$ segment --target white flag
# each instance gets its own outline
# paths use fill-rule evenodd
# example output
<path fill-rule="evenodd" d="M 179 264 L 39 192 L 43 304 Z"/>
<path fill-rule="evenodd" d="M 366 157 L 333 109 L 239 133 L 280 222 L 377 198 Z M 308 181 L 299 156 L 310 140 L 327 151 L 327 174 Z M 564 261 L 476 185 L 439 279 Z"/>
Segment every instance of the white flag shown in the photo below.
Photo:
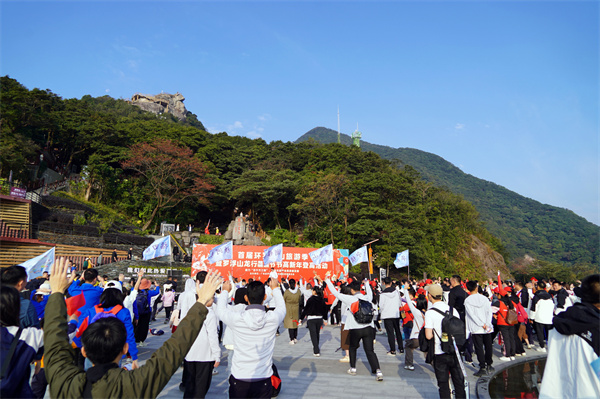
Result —
<path fill-rule="evenodd" d="M 325 262 L 333 262 L 333 246 L 334 245 L 330 244 L 326 246 L 316 250 L 309 253 L 310 258 L 315 265 L 319 265 Z"/>
<path fill-rule="evenodd" d="M 156 240 L 147 248 L 143 252 L 143 260 L 147 260 L 159 257 L 171 255 L 171 245 L 170 241 L 171 237 L 167 236 Z"/>
<path fill-rule="evenodd" d="M 283 244 L 277 244 L 279 245 L 272 246 L 264 250 L 263 262 L 264 266 L 266 266 L 270 263 L 281 262 L 282 258 Z"/>
<path fill-rule="evenodd" d="M 368 257 L 367 248 L 368 247 L 364 246 L 355 251 L 349 256 L 349 260 L 353 266 L 360 263 L 367 262 L 368 262 Z"/>
<path fill-rule="evenodd" d="M 409 250 L 406 250 L 402 252 L 397 254 L 396 260 L 394 262 L 395 267 L 398 268 L 409 266 Z"/>
<path fill-rule="evenodd" d="M 218 262 L 218 261 L 232 259 L 233 257 L 233 244 L 232 240 L 222 244 L 212 249 L 209 254 L 208 261 L 211 264 Z"/>
<path fill-rule="evenodd" d="M 53 265 L 55 258 L 55 247 L 53 247 L 44 253 L 25 262 L 19 265 L 26 269 L 28 276 L 28 280 L 35 278 L 40 277 L 44 271 L 50 271 L 49 268 Z"/>

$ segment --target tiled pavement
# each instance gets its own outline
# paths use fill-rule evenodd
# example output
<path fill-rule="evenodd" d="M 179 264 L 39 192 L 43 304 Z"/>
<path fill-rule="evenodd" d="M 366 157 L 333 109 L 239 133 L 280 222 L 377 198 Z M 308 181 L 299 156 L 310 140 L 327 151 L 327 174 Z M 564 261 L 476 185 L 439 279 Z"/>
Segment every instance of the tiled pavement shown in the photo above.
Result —
<path fill-rule="evenodd" d="M 346 373 L 349 367 L 349 363 L 340 363 L 341 350 L 336 352 L 340 342 L 339 327 L 325 326 L 321 331 L 321 358 L 313 357 L 308 329 L 303 326 L 299 329 L 297 345 L 290 345 L 287 330 L 280 328 L 281 335 L 277 339 L 274 354 L 274 360 L 282 379 L 282 387 L 279 398 L 316 398 L 320 397 L 335 398 L 438 398 L 436 379 L 431 366 L 425 363 L 423 354 L 416 349 L 415 354 L 415 371 L 404 370 L 404 355 L 387 356 L 387 337 L 383 334 L 377 334 L 375 349 L 384 377 L 383 382 L 377 382 L 370 372 L 363 348 L 358 349 L 357 376 L 351 376 Z M 214 376 L 207 398 L 227 398 L 228 386 L 228 376 L 225 371 L 227 366 L 227 352 L 223 350 L 221 365 L 216 369 L 220 372 Z M 140 348 L 140 365 L 170 336 L 170 331 L 161 321 L 151 323 L 151 328 L 161 328 L 167 332 L 161 336 L 149 336 L 146 342 L 148 346 Z M 183 394 L 178 388 L 183 373 L 180 367 L 158 398 L 182 398 Z M 477 378 L 472 375 L 477 369 L 466 364 L 471 398 L 476 397 L 475 389 Z M 495 366 L 500 366 L 498 345 L 494 345 L 495 353 Z M 539 354 L 539 352 L 528 350 L 528 356 Z"/>

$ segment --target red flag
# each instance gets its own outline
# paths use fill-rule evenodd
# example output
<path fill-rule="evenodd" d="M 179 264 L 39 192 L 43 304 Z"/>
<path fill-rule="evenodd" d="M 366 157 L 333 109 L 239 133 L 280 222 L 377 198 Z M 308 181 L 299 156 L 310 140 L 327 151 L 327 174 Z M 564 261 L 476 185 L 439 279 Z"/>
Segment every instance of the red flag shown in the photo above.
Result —
<path fill-rule="evenodd" d="M 66 299 L 67 312 L 69 316 L 71 316 L 79 309 L 86 304 L 85 296 L 84 296 L 83 292 L 79 294 Z"/>

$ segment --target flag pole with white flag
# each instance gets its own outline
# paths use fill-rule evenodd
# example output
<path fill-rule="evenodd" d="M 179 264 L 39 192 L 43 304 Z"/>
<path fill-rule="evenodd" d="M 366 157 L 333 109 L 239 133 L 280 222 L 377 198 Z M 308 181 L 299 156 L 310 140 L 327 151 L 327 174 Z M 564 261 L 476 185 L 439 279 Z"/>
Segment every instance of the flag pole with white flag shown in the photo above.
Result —
<path fill-rule="evenodd" d="M 333 262 L 333 246 L 334 245 L 330 244 L 326 246 L 311 252 L 309 254 L 310 257 L 315 266 L 325 262 Z"/>
<path fill-rule="evenodd" d="M 168 236 L 155 240 L 152 244 L 143 251 L 143 260 L 147 260 L 152 259 L 159 257 L 171 255 L 171 244 L 170 240 L 171 238 L 169 234 Z"/>
<path fill-rule="evenodd" d="M 408 267 L 408 277 L 410 272 L 409 263 L 409 250 L 406 250 L 398 254 L 394 262 L 395 267 L 397 268 Z"/>
<path fill-rule="evenodd" d="M 39 277 L 43 274 L 44 271 L 49 272 L 49 269 L 53 264 L 55 260 L 55 247 L 52 247 L 51 249 L 38 256 L 28 260 L 20 265 L 26 269 L 28 276 L 28 280 Z"/>
<path fill-rule="evenodd" d="M 263 262 L 264 266 L 266 266 L 271 263 L 277 263 L 282 261 L 283 244 L 279 244 L 270 247 L 264 250 Z"/>
<path fill-rule="evenodd" d="M 210 252 L 208 258 L 208 263 L 212 264 L 222 260 L 228 260 L 233 258 L 233 244 L 232 240 L 222 244 L 218 246 L 213 248 Z"/>
<path fill-rule="evenodd" d="M 351 262 L 352 266 L 354 266 L 359 263 L 368 262 L 368 258 L 367 247 L 363 246 L 352 253 L 349 257 L 349 261 Z"/>

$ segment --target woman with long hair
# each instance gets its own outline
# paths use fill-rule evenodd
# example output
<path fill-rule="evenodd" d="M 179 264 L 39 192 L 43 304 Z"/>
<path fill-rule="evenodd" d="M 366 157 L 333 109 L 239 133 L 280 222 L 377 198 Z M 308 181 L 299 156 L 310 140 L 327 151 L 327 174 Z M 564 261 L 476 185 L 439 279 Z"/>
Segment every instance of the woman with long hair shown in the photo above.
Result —
<path fill-rule="evenodd" d="M 322 287 L 316 286 L 312 290 L 312 295 L 308 300 L 304 308 L 300 317 L 300 321 L 307 317 L 307 327 L 309 330 L 311 340 L 313 347 L 313 354 L 316 358 L 320 356 L 319 339 L 320 341 L 320 330 L 323 324 L 323 320 L 326 320 L 328 311 L 323 295 Z"/>

